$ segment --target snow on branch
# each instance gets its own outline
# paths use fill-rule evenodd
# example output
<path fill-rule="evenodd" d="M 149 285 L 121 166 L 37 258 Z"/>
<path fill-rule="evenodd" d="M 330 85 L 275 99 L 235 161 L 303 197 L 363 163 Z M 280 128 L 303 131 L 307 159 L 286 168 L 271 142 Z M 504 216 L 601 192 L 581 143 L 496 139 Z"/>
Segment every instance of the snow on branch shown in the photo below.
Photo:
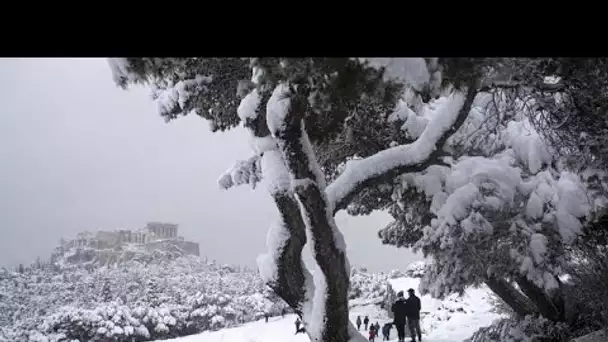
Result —
<path fill-rule="evenodd" d="M 398 146 L 384 150 L 364 159 L 349 161 L 346 165 L 344 172 L 333 182 L 326 189 L 327 198 L 335 211 L 345 208 L 348 203 L 359 192 L 366 187 L 379 181 L 388 180 L 400 174 L 410 172 L 419 172 L 434 164 L 441 164 L 440 159 L 441 149 L 449 137 L 457 131 L 464 122 L 470 111 L 477 92 L 477 83 L 469 85 L 466 96 L 458 92 L 452 93 L 448 99 L 442 105 L 438 112 L 427 125 L 420 137 L 414 143 Z"/>
<path fill-rule="evenodd" d="M 220 188 L 225 190 L 234 186 L 238 186 L 244 184 L 250 184 L 255 189 L 256 185 L 262 180 L 261 163 L 261 159 L 259 155 L 255 155 L 248 159 L 237 161 L 235 165 L 221 176 L 218 180 L 218 184 Z"/>
<path fill-rule="evenodd" d="M 108 63 L 110 67 L 113 80 L 116 84 L 121 85 L 126 83 L 129 79 L 130 73 L 128 69 L 128 62 L 126 58 L 108 58 Z"/>
<path fill-rule="evenodd" d="M 127 58 L 108 58 L 108 63 L 111 70 L 112 78 L 115 83 L 121 87 L 126 88 L 127 84 L 132 83 L 143 82 L 144 80 L 139 77 L 131 71 L 129 62 Z"/>

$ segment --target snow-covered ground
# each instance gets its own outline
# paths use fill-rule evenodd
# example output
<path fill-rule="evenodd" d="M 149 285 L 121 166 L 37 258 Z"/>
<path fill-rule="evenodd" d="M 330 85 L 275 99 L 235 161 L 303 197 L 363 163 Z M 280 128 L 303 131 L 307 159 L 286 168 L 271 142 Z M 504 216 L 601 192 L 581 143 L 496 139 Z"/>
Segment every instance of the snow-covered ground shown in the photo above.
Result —
<path fill-rule="evenodd" d="M 449 297 L 442 301 L 434 299 L 429 296 L 422 296 L 422 315 L 421 324 L 423 332 L 423 342 L 458 342 L 470 337 L 478 328 L 492 324 L 493 320 L 500 317 L 496 314 L 491 312 L 491 305 L 488 301 L 489 291 L 484 287 L 477 289 L 469 289 L 462 298 Z M 290 342 L 309 341 L 308 337 L 303 334 L 295 335 L 295 315 L 286 315 L 285 318 L 271 318 L 267 324 L 263 319 L 237 327 L 174 339 L 166 341 L 183 342 L 267 342 L 279 341 Z M 368 305 L 351 307 L 350 318 L 354 323 L 359 314 L 362 318 L 368 314 L 371 323 L 377 322 L 381 325 L 392 320 L 387 317 L 386 311 L 381 309 L 376 305 Z M 404 277 L 390 280 L 392 286 L 395 291 L 411 288 L 417 289 L 419 279 Z M 397 341 L 397 333 L 394 327 L 391 331 L 391 341 Z M 383 337 L 379 336 L 375 341 L 381 341 Z M 362 331 L 366 337 L 367 333 Z"/>
<path fill-rule="evenodd" d="M 266 342 L 306 342 L 310 341 L 307 335 L 301 334 L 295 335 L 295 315 L 286 315 L 285 318 L 271 318 L 267 324 L 263 319 L 255 322 L 249 323 L 239 327 L 212 332 L 206 332 L 199 334 L 164 341 L 169 342 Z M 452 339 L 441 339 L 427 338 L 423 335 L 423 341 L 434 342 L 442 342 L 461 341 Z M 391 341 L 397 341 L 396 330 L 392 328 L 391 335 Z M 374 315 L 370 315 L 370 319 L 375 323 Z M 378 337 L 375 341 L 381 341 L 383 337 Z"/>

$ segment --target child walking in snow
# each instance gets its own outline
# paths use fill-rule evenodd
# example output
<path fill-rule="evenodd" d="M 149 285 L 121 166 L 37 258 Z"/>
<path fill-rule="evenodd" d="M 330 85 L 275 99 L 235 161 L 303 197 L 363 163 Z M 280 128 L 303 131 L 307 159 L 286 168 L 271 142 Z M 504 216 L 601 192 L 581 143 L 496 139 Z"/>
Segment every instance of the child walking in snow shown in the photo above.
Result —
<path fill-rule="evenodd" d="M 372 324 L 369 331 L 369 340 L 370 342 L 374 342 L 375 338 L 377 333 L 374 325 Z"/>

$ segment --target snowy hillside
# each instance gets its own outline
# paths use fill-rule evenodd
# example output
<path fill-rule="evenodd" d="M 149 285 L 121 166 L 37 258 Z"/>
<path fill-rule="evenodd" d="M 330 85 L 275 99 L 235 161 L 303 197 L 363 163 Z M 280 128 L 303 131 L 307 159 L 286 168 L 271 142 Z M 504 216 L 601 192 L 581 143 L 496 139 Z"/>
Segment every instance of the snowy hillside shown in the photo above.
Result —
<path fill-rule="evenodd" d="M 66 251 L 65 255 L 55 256 L 55 263 L 26 268 L 19 272 L 0 268 L 0 341 L 62 341 L 66 338 L 84 341 L 147 341 L 159 338 L 169 338 L 229 327 L 260 318 L 265 312 L 271 315 L 279 315 L 284 306 L 264 285 L 256 270 L 245 269 L 206 262 L 195 256 L 181 254 L 177 251 L 143 253 L 136 251 L 129 257 L 108 267 L 96 267 L 90 253 L 81 251 Z M 80 262 L 75 262 L 74 255 L 88 256 L 84 258 L 77 257 Z"/>

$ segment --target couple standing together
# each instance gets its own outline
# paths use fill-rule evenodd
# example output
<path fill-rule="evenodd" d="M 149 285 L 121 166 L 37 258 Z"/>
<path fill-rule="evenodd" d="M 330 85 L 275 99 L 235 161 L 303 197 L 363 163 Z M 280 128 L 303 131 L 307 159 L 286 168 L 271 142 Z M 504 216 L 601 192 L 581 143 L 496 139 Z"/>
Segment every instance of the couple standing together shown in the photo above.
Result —
<path fill-rule="evenodd" d="M 392 305 L 392 309 L 394 316 L 394 323 L 397 329 L 399 342 L 405 342 L 405 330 L 406 318 L 412 338 L 412 342 L 416 342 L 416 336 L 418 337 L 418 341 L 420 342 L 421 340 L 420 315 L 421 305 L 420 299 L 414 294 L 414 289 L 408 289 L 408 299 L 405 299 L 403 291 L 399 291 L 397 294 L 398 300 Z"/>

